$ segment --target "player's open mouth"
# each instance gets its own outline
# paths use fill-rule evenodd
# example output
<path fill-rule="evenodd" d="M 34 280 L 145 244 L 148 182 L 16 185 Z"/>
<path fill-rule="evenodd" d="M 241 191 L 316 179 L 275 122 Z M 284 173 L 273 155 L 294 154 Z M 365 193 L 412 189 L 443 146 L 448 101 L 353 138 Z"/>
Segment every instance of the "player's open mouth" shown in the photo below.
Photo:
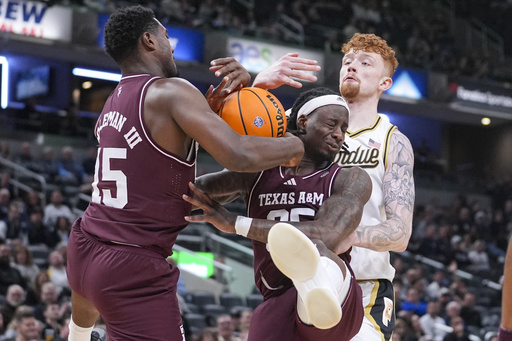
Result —
<path fill-rule="evenodd" d="M 353 81 L 357 81 L 355 82 L 359 81 L 354 77 L 350 76 L 348 76 L 344 78 L 344 81 L 351 81 L 349 82 Z"/>

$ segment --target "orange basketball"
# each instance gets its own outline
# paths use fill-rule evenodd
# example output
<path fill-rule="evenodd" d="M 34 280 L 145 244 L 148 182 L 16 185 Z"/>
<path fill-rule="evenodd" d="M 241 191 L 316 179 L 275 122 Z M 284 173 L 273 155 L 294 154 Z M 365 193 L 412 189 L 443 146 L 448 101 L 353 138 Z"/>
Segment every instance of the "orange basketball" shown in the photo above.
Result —
<path fill-rule="evenodd" d="M 278 99 L 271 92 L 255 87 L 246 87 L 229 95 L 222 104 L 218 114 L 223 119 L 238 133 L 242 135 L 255 135 L 267 137 L 279 137 L 285 135 L 287 122 L 284 108 Z"/>

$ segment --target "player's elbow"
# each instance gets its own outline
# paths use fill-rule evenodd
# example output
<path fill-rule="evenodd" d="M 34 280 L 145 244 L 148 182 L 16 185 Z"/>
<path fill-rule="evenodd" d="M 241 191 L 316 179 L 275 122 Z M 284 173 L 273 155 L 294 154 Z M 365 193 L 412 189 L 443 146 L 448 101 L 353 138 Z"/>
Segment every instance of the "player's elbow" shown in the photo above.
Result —
<path fill-rule="evenodd" d="M 241 148 L 235 148 L 226 152 L 223 159 L 220 163 L 227 169 L 231 171 L 238 172 L 250 172 L 255 170 L 260 160 L 256 158 L 249 153 L 245 149 Z"/>
<path fill-rule="evenodd" d="M 395 250 L 392 250 L 398 252 L 402 252 L 406 250 L 408 246 L 411 235 L 411 233 L 409 230 L 400 240 Z"/>

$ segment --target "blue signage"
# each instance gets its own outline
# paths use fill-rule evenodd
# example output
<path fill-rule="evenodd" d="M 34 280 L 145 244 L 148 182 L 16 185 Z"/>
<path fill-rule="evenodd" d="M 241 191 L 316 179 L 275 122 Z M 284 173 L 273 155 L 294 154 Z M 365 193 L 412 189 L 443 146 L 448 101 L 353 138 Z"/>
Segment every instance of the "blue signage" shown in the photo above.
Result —
<path fill-rule="evenodd" d="M 176 60 L 202 62 L 203 60 L 204 39 L 204 34 L 199 31 L 183 28 L 168 26 L 164 26 L 168 29 L 169 40 L 174 49 L 174 57 Z M 98 45 L 102 48 L 104 48 L 104 28 L 109 18 L 109 14 L 100 14 L 98 17 L 98 23 L 99 33 L 97 41 Z"/>
<path fill-rule="evenodd" d="M 393 76 L 393 85 L 390 89 L 385 92 L 390 95 L 414 99 L 421 99 L 427 97 L 428 80 L 427 73 L 424 71 L 415 70 L 400 68 L 398 68 Z"/>

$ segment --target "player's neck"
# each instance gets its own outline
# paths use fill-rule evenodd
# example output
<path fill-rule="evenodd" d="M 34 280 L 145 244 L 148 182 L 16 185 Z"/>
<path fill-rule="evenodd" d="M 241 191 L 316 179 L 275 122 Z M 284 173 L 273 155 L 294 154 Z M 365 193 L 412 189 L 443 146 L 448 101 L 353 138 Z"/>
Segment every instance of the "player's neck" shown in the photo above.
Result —
<path fill-rule="evenodd" d="M 377 109 L 378 101 L 372 101 L 367 100 L 363 101 L 349 101 L 350 114 L 349 121 L 349 131 L 357 131 L 364 128 L 370 127 L 374 124 L 377 117 L 378 113 Z"/>
<path fill-rule="evenodd" d="M 315 172 L 316 171 L 327 167 L 331 162 L 329 161 L 321 161 L 321 162 L 310 159 L 305 156 L 301 161 L 299 165 L 295 167 L 288 168 L 288 172 L 289 172 L 294 175 L 308 175 Z"/>

